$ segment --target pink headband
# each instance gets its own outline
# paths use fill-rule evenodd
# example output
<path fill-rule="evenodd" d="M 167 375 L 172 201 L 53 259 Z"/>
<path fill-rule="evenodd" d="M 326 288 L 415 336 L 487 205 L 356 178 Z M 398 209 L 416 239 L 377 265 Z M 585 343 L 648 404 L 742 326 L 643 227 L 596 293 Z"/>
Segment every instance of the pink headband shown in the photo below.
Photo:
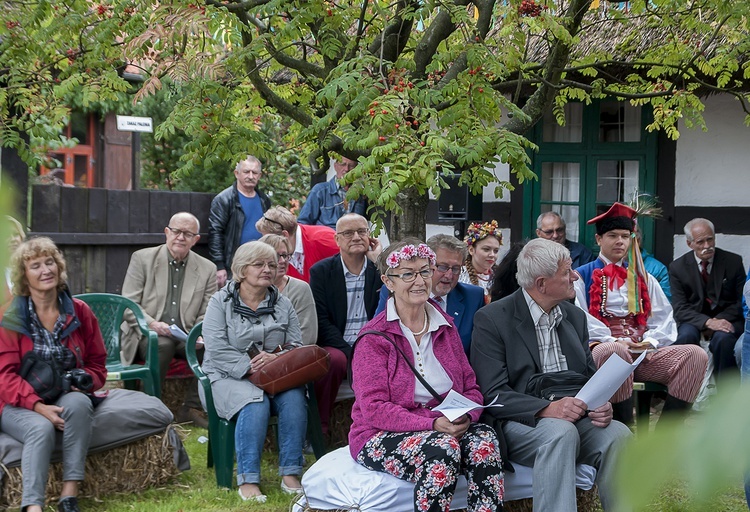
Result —
<path fill-rule="evenodd" d="M 431 266 L 434 265 L 436 261 L 436 256 L 433 250 L 425 244 L 420 244 L 416 247 L 410 244 L 403 247 L 401 250 L 392 252 L 386 259 L 386 263 L 389 268 L 394 268 L 398 267 L 401 261 L 406 261 L 415 258 L 428 259 Z"/>

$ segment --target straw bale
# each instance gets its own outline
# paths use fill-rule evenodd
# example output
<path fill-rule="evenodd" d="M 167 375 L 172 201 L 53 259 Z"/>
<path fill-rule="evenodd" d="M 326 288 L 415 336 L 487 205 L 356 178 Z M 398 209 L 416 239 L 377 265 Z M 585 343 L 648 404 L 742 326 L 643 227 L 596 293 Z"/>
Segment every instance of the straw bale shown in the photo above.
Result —
<path fill-rule="evenodd" d="M 335 403 L 330 416 L 328 433 L 329 437 L 328 444 L 328 449 L 331 450 L 348 445 L 348 435 L 352 423 L 351 412 L 354 401 L 354 398 L 343 400 Z"/>
<path fill-rule="evenodd" d="M 174 463 L 172 447 L 168 438 L 169 429 L 175 429 L 184 440 L 185 433 L 179 426 L 169 425 L 165 431 L 120 447 L 87 456 L 86 464 L 86 476 L 81 486 L 80 496 L 99 499 L 108 494 L 140 492 L 148 488 L 164 485 L 179 473 Z M 20 507 L 22 493 L 22 473 L 20 467 L 2 468 L 6 475 L 2 483 L 2 494 L 0 498 L 0 510 L 10 507 Z M 62 463 L 51 464 L 46 494 L 48 503 L 55 501 L 61 492 L 62 482 Z"/>

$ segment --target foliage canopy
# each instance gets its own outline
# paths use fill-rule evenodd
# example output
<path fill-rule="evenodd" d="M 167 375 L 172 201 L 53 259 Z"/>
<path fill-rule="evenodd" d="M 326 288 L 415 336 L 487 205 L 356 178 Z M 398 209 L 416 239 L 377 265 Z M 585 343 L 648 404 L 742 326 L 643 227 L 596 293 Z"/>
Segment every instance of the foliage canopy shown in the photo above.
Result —
<path fill-rule="evenodd" d="M 440 172 L 458 172 L 474 193 L 495 182 L 497 195 L 510 186 L 493 171 L 497 162 L 508 164 L 518 183 L 534 177 L 528 166 L 534 145 L 523 135 L 551 108 L 562 124 L 564 103 L 610 97 L 653 106 L 654 122 L 648 129 L 663 129 L 672 138 L 679 137 L 678 122 L 702 127 L 700 95 L 718 91 L 734 94 L 747 113 L 749 1 L 638 0 L 629 2 L 594 0 L 359 0 L 248 0 L 166 1 L 127 0 L 40 2 L 5 2 L 0 27 L 0 137 L 3 145 L 17 147 L 28 162 L 35 159 L 20 134 L 54 140 L 71 104 L 87 109 L 116 109 L 123 94 L 138 103 L 163 88 L 165 78 L 190 85 L 155 130 L 157 139 L 183 131 L 186 138 L 179 171 L 187 176 L 249 153 L 268 158 L 277 145 L 260 127 L 269 121 L 283 127 L 283 143 L 316 170 L 330 153 L 360 160 L 360 164 L 349 176 L 351 196 L 363 194 L 385 211 L 404 211 L 407 220 L 400 235 L 422 235 L 427 192 L 437 194 L 444 185 Z M 131 85 L 122 76 L 127 62 L 145 81 Z"/>

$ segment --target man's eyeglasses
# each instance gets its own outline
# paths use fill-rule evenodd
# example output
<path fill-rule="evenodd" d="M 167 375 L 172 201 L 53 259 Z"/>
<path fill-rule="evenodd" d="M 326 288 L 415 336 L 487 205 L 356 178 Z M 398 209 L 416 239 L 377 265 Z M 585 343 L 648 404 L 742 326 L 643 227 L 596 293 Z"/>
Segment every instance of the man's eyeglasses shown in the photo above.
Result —
<path fill-rule="evenodd" d="M 348 240 L 353 238 L 355 233 L 359 235 L 362 239 L 363 238 L 369 237 L 370 233 L 369 229 L 360 229 L 356 230 L 348 230 L 335 233 Z"/>
<path fill-rule="evenodd" d="M 405 272 L 401 274 L 385 274 L 390 278 L 397 277 L 401 279 L 406 283 L 414 281 L 418 275 L 422 277 L 426 282 L 433 274 L 433 269 L 427 269 L 417 272 Z"/>
<path fill-rule="evenodd" d="M 541 230 L 540 228 L 540 232 L 547 236 L 552 236 L 553 234 L 562 235 L 566 233 L 566 229 L 565 227 L 561 227 L 561 228 L 546 230 Z"/>
<path fill-rule="evenodd" d="M 186 231 L 174 228 L 167 226 L 167 230 L 168 229 L 177 237 L 181 236 L 182 234 L 186 240 L 190 240 L 199 235 L 197 233 L 193 233 L 189 231 Z"/>
<path fill-rule="evenodd" d="M 288 261 L 291 256 L 291 254 L 287 253 L 277 253 L 277 256 L 279 260 L 283 259 Z"/>
<path fill-rule="evenodd" d="M 461 271 L 462 267 L 458 265 L 456 266 L 450 266 L 442 264 L 435 265 L 437 270 L 442 273 L 446 273 L 451 270 L 453 274 L 459 274 Z"/>

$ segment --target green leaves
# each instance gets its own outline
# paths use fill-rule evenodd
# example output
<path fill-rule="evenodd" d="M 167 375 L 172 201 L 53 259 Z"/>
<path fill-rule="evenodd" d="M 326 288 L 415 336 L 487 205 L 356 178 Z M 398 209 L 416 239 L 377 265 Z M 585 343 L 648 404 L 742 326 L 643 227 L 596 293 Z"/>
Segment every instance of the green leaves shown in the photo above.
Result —
<path fill-rule="evenodd" d="M 577 0 L 562 4 L 538 0 L 538 9 L 519 11 L 520 1 L 482 3 L 476 10 L 453 2 L 286 0 L 209 2 L 177 0 L 157 5 L 147 0 L 42 2 L 10 2 L 0 14 L 0 134 L 3 145 L 16 147 L 32 165 L 41 155 L 25 145 L 21 134 L 31 134 L 40 145 L 57 139 L 73 108 L 87 112 L 152 113 L 157 120 L 150 157 L 154 164 L 151 183 L 173 187 L 222 187 L 220 174 L 249 152 L 281 168 L 287 165 L 305 177 L 307 156 L 344 155 L 361 161 L 349 178 L 351 198 L 361 193 L 388 212 L 415 206 L 404 201 L 404 191 L 441 194 L 440 172 L 454 171 L 475 191 L 494 184 L 498 196 L 511 185 L 493 174 L 498 161 L 508 165 L 518 183 L 534 177 L 528 165 L 533 146 L 524 136 L 550 107 L 561 125 L 566 102 L 615 98 L 653 107 L 654 119 L 648 128 L 678 138 L 678 124 L 703 128 L 701 95 L 724 90 L 743 96 L 750 73 L 749 0 L 708 0 L 697 5 L 676 0 L 634 1 L 623 11 L 617 2 L 601 2 L 599 9 L 587 10 L 589 2 Z M 276 198 L 289 190 L 301 198 L 307 180 L 280 175 Z M 143 79 L 130 84 L 124 77 L 126 73 Z M 586 13 L 579 27 L 575 24 L 577 11 Z"/>

